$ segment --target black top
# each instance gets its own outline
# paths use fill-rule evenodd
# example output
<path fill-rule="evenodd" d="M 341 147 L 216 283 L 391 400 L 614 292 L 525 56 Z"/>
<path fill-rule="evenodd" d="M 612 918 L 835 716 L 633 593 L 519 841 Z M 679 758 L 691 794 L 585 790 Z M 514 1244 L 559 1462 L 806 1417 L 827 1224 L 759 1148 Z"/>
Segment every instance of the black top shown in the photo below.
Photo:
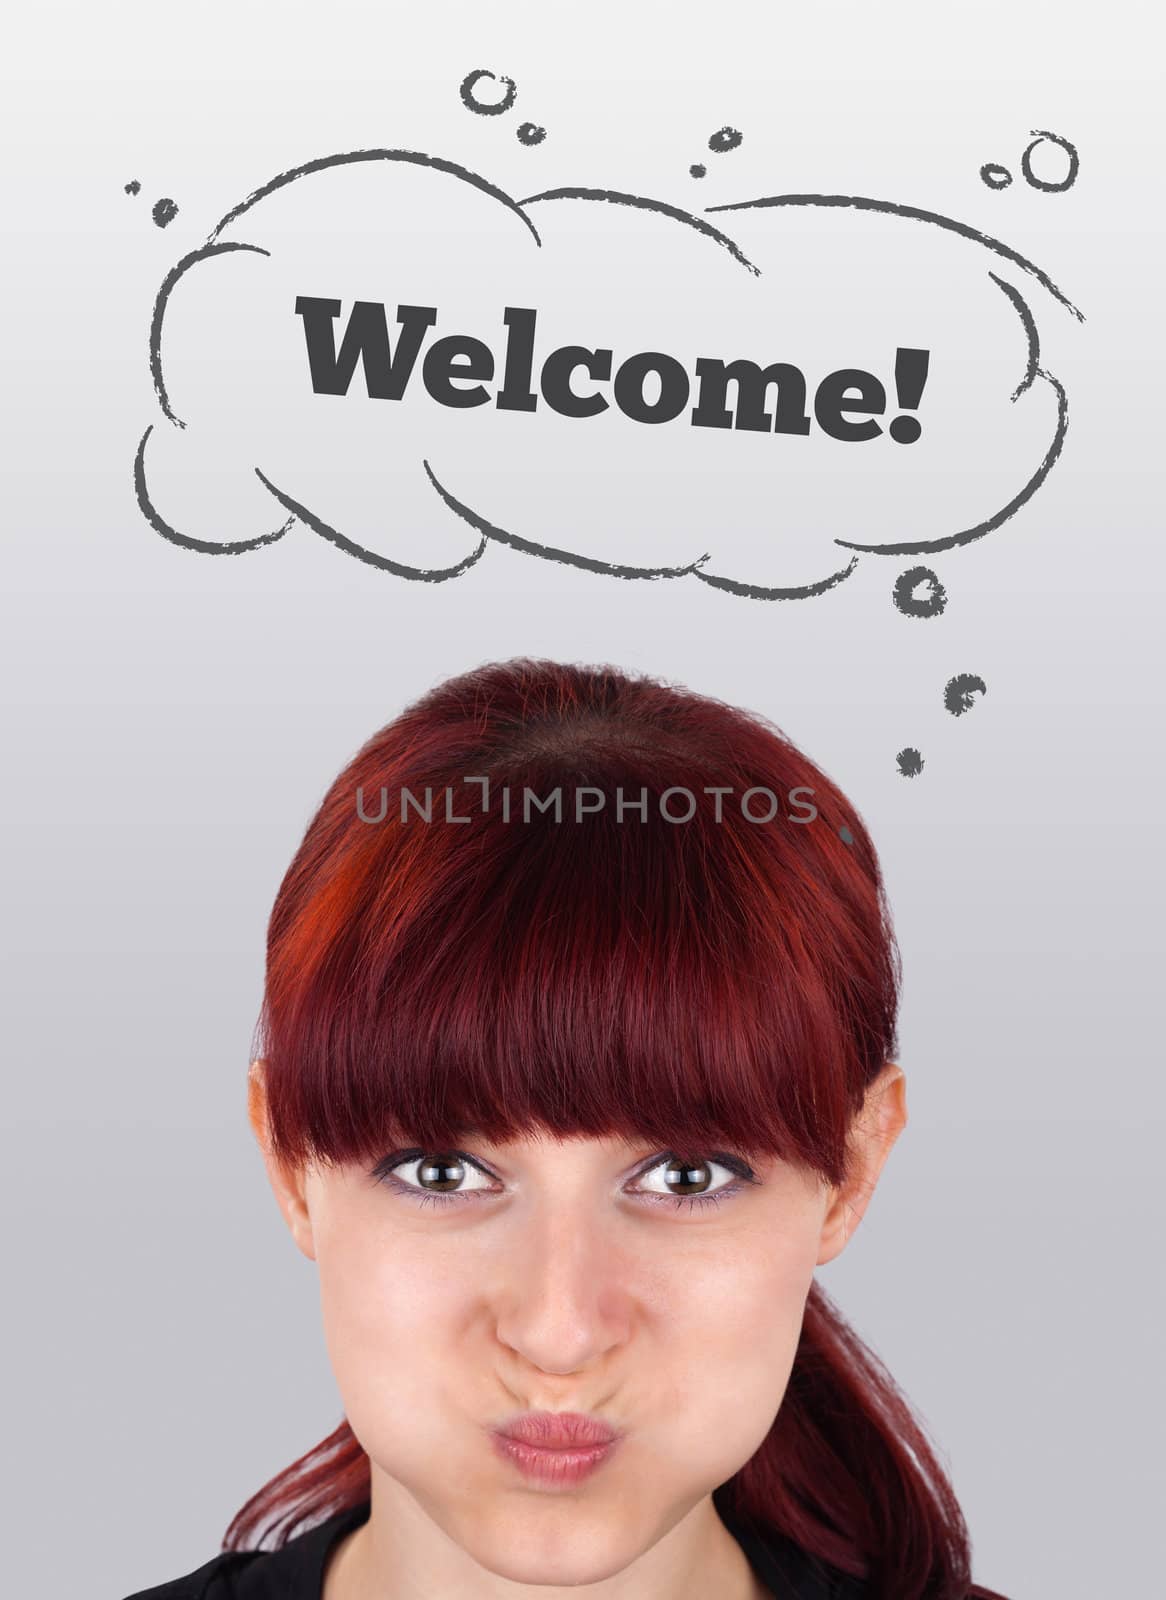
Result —
<path fill-rule="evenodd" d="M 320 1600 L 326 1561 L 333 1544 L 369 1518 L 369 1503 L 365 1501 L 301 1534 L 278 1551 L 221 1552 L 193 1573 L 129 1596 L 125 1600 Z M 775 1532 L 759 1535 L 730 1520 L 722 1510 L 721 1518 L 741 1547 L 758 1579 L 783 1600 L 861 1600 L 864 1586 L 814 1560 Z"/>

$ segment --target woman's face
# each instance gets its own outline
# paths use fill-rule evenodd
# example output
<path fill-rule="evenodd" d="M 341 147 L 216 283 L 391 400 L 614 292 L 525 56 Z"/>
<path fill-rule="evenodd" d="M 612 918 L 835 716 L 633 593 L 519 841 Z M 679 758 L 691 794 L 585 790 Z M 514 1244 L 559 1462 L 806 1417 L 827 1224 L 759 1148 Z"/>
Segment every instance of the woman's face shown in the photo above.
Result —
<path fill-rule="evenodd" d="M 457 1151 L 387 1151 L 374 1172 L 355 1166 L 308 1168 L 293 1179 L 272 1174 L 282 1207 L 301 1248 L 318 1263 L 325 1337 L 348 1422 L 378 1473 L 402 1486 L 433 1522 L 486 1570 L 517 1582 L 580 1585 L 620 1571 L 655 1543 L 756 1451 L 774 1420 L 789 1377 L 815 1265 L 838 1252 L 857 1218 L 896 1128 L 859 1163 L 858 1188 L 844 1195 L 777 1159 L 738 1170 L 735 1151 L 684 1152 L 684 1162 L 646 1145 L 611 1139 L 534 1137 L 495 1146 L 466 1136 Z M 532 1411 L 582 1413 L 616 1429 L 616 1442 L 597 1457 L 531 1454 L 497 1441 L 495 1432 Z"/>

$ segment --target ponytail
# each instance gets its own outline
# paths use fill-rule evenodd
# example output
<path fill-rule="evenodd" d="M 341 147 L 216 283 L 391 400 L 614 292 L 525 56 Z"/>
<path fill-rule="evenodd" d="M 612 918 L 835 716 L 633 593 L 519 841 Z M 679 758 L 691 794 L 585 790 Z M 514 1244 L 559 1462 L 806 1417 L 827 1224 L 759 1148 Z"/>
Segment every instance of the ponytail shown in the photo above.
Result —
<path fill-rule="evenodd" d="M 739 1521 L 760 1531 L 774 1527 L 808 1554 L 865 1582 L 872 1600 L 992 1600 L 991 1592 L 971 1585 L 969 1535 L 956 1495 L 921 1425 L 885 1367 L 856 1334 L 816 1281 L 808 1298 L 799 1345 L 787 1389 L 771 1431 L 755 1455 L 717 1493 L 718 1504 Z"/>
<path fill-rule="evenodd" d="M 370 1498 L 370 1461 L 345 1419 L 331 1434 L 275 1476 L 242 1506 L 230 1523 L 222 1542 L 222 1550 L 230 1551 L 281 1547 L 301 1532 Z"/>

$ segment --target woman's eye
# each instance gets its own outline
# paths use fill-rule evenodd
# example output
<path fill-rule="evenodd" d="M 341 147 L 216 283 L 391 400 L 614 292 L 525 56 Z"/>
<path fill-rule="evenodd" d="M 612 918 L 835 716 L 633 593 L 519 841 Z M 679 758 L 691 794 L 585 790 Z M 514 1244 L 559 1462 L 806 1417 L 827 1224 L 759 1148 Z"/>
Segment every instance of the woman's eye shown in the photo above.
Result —
<path fill-rule="evenodd" d="M 393 1158 L 392 1163 L 382 1163 L 377 1175 L 387 1178 L 400 1187 L 422 1196 L 461 1195 L 490 1189 L 491 1185 L 487 1174 L 459 1152 L 447 1153 L 411 1153 L 406 1157 Z"/>
<path fill-rule="evenodd" d="M 715 1201 L 739 1188 L 738 1179 L 756 1181 L 746 1163 L 734 1161 L 731 1167 L 726 1161 L 681 1158 L 673 1155 L 659 1162 L 640 1177 L 637 1191 L 655 1198 L 667 1198 Z"/>

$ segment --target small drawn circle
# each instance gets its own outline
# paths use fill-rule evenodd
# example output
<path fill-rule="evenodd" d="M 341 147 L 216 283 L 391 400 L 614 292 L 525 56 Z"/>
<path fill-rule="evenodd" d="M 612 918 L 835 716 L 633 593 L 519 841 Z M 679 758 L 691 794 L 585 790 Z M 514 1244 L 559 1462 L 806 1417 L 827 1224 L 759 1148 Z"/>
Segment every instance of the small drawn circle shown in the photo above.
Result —
<path fill-rule="evenodd" d="M 839 828 L 839 836 L 843 843 L 847 845 L 852 845 L 854 841 L 852 833 L 847 826 L 843 825 Z"/>
<path fill-rule="evenodd" d="M 172 198 L 162 198 L 155 203 L 152 209 L 152 217 L 157 226 L 164 228 L 177 215 L 178 207 Z"/>
<path fill-rule="evenodd" d="M 516 84 L 511 78 L 495 74 L 485 69 L 477 69 L 466 76 L 459 87 L 460 97 L 468 109 L 478 114 L 497 115 L 506 112 L 514 103 L 517 92 Z M 500 101 L 484 101 L 478 98 L 476 92 L 478 84 L 484 80 L 499 83 L 506 87 L 504 95 Z"/>
<path fill-rule="evenodd" d="M 947 710 L 955 716 L 959 716 L 971 709 L 977 697 L 986 694 L 986 685 L 983 679 L 976 674 L 964 673 L 952 677 L 944 687 L 944 703 Z"/>
<path fill-rule="evenodd" d="M 1031 130 L 1034 136 L 1021 158 L 1021 165 L 1024 176 L 1029 185 L 1043 192 L 1050 193 L 1064 192 L 1075 182 L 1079 168 L 1079 158 L 1077 150 L 1069 141 L 1051 132 L 1039 130 Z M 1031 160 L 1034 150 L 1045 141 L 1058 145 L 1069 156 L 1069 165 L 1066 175 L 1062 180 L 1055 182 L 1040 179 L 1033 173 Z"/>
<path fill-rule="evenodd" d="M 1011 172 L 1005 167 L 996 163 L 987 163 L 980 168 L 980 177 L 988 187 L 998 190 L 1008 187 L 1013 181 Z"/>
<path fill-rule="evenodd" d="M 540 143 L 546 138 L 546 129 L 531 122 L 524 122 L 517 128 L 517 137 L 523 145 L 532 146 Z"/>
<path fill-rule="evenodd" d="M 694 178 L 703 178 L 706 174 L 707 169 L 704 165 L 699 163 L 691 165 L 689 169 L 690 175 Z"/>
<path fill-rule="evenodd" d="M 124 185 L 124 192 L 129 195 L 135 195 L 139 193 L 141 188 L 140 182 L 136 179 L 129 182 Z"/>
<path fill-rule="evenodd" d="M 726 125 L 711 135 L 708 141 L 708 148 L 717 153 L 725 153 L 738 147 L 742 142 L 743 136 L 739 130 Z"/>
<path fill-rule="evenodd" d="M 935 572 L 926 566 L 916 566 L 900 574 L 893 587 L 892 595 L 895 606 L 903 615 L 927 618 L 941 614 L 947 605 L 947 592 Z M 928 590 L 926 594 L 916 593 L 925 584 Z"/>
<path fill-rule="evenodd" d="M 922 430 L 919 421 L 913 416 L 904 415 L 894 418 L 889 426 L 888 431 L 891 437 L 895 442 L 906 445 L 916 442 L 920 436 Z"/>
<path fill-rule="evenodd" d="M 920 773 L 924 765 L 924 760 L 919 751 L 912 747 L 906 747 L 898 753 L 896 760 L 900 774 L 907 777 L 915 777 Z"/>

